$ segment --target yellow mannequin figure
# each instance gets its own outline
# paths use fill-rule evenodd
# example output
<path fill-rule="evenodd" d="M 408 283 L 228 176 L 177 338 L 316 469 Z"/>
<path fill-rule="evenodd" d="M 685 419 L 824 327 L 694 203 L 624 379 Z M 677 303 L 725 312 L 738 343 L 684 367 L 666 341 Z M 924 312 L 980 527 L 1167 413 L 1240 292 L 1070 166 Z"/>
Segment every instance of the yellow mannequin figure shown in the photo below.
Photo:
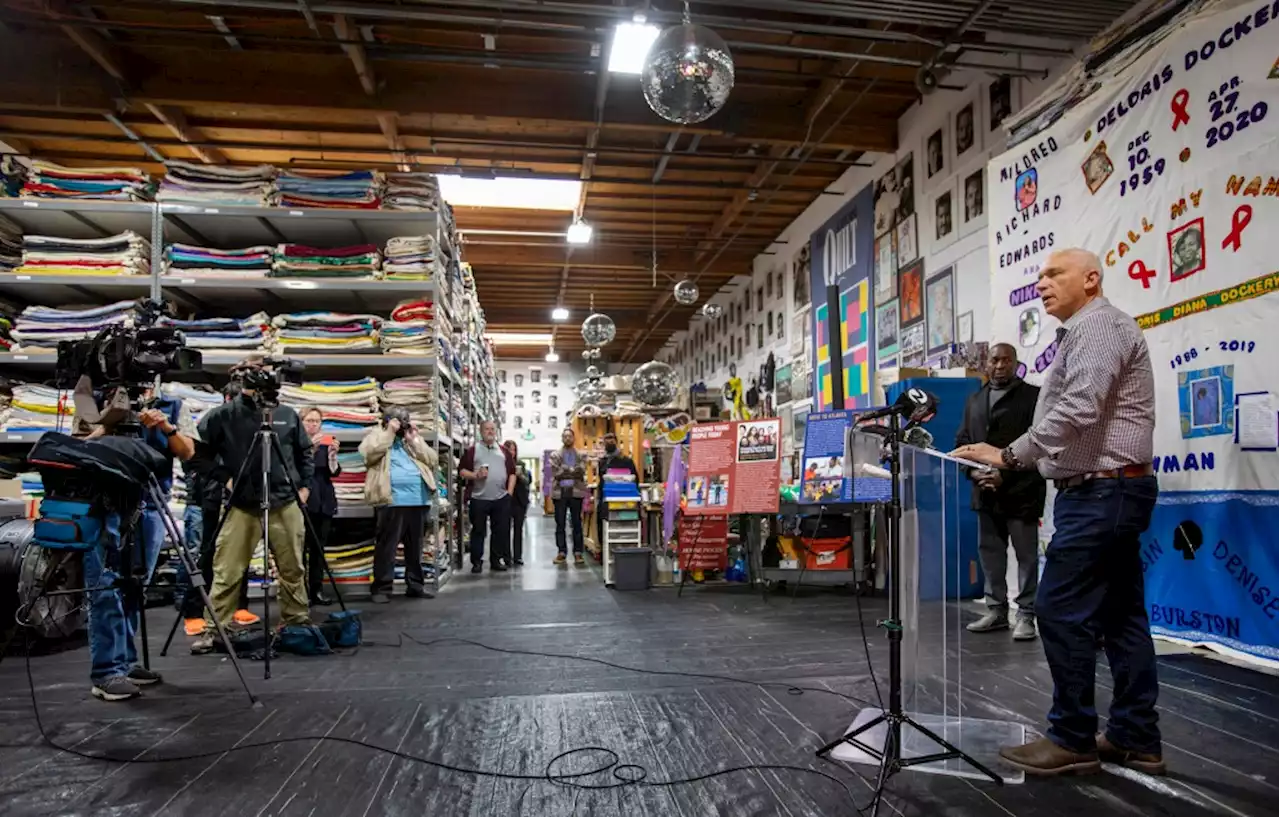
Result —
<path fill-rule="evenodd" d="M 749 420 L 751 416 L 749 410 L 745 405 L 742 379 L 737 376 L 736 364 L 730 364 L 729 371 L 731 375 L 724 388 L 725 399 L 730 403 L 732 420 Z"/>

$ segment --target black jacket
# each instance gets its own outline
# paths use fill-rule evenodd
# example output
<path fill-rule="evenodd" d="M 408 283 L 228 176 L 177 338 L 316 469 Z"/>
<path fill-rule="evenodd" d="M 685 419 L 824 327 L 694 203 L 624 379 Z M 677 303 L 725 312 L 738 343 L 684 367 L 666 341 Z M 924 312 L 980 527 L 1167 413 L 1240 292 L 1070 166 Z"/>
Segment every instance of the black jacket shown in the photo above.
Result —
<path fill-rule="evenodd" d="M 261 454 L 255 436 L 260 424 L 260 411 L 249 397 L 241 395 L 207 412 L 200 422 L 197 449 L 198 468 L 217 484 L 224 484 L 237 475 L 244 464 L 243 477 L 232 488 L 231 505 L 246 510 L 258 510 L 261 500 Z M 312 445 L 296 412 L 288 406 L 278 406 L 272 410 L 271 425 L 280 444 L 280 453 L 272 455 L 269 482 L 270 506 L 277 509 L 295 500 L 296 494 L 290 490 L 286 473 L 298 489 L 309 486 L 314 472 Z"/>
<path fill-rule="evenodd" d="M 331 478 L 341 472 L 341 466 L 334 472 L 329 469 L 329 455 L 330 447 L 327 443 L 314 446 L 313 466 L 314 470 L 310 483 L 310 493 L 306 507 L 309 513 L 332 517 L 337 514 L 336 492 Z"/>
<path fill-rule="evenodd" d="M 530 475 L 521 463 L 516 470 L 516 481 L 514 491 L 512 495 L 513 501 L 513 512 L 517 515 L 523 515 L 527 513 L 530 493 Z"/>
<path fill-rule="evenodd" d="M 1017 379 L 1004 396 L 989 411 L 990 385 L 986 385 L 968 399 L 956 440 L 956 446 L 985 442 L 1003 449 L 1032 427 L 1039 388 Z M 983 491 L 975 482 L 971 507 L 976 510 L 989 510 L 1006 516 L 1024 519 L 1039 519 L 1043 512 L 1046 496 L 1045 480 L 1035 471 L 1006 471 L 1002 472 L 1003 483 L 996 491 Z"/>

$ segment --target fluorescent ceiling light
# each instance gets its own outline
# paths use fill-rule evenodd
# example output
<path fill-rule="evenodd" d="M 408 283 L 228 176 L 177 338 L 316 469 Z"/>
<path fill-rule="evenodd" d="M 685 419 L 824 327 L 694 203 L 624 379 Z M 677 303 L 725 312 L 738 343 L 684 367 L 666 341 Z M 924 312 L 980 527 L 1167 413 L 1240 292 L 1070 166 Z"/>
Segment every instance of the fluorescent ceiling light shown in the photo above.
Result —
<path fill-rule="evenodd" d="M 492 332 L 485 335 L 493 345 L 522 345 L 526 346 L 535 345 L 549 345 L 552 341 L 551 333 Z"/>
<path fill-rule="evenodd" d="M 570 314 L 568 309 L 563 307 L 557 307 L 552 310 L 551 315 L 552 320 L 559 322 L 568 321 Z"/>
<path fill-rule="evenodd" d="M 578 245 L 589 244 L 592 238 L 593 228 L 587 222 L 579 220 L 570 225 L 566 233 L 566 239 L 568 243 Z"/>
<path fill-rule="evenodd" d="M 545 361 L 551 363 L 559 362 L 560 358 L 558 354 L 553 350 L 549 350 L 545 356 Z"/>
<path fill-rule="evenodd" d="M 610 72 L 638 75 L 642 73 L 645 59 L 650 49 L 660 32 L 656 26 L 640 22 L 623 22 L 616 26 L 610 49 L 608 68 Z"/>
<path fill-rule="evenodd" d="M 524 178 L 479 178 L 439 173 L 438 180 L 441 194 L 447 202 L 454 206 L 485 207 L 566 211 L 573 211 L 578 207 L 583 183 L 579 180 Z"/>

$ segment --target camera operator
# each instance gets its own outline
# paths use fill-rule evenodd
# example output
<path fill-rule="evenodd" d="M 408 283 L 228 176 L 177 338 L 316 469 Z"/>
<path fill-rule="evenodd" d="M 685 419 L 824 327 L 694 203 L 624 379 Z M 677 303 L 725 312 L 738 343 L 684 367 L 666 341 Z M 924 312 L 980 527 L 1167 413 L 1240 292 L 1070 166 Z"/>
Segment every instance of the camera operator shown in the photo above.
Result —
<path fill-rule="evenodd" d="M 97 589 L 89 593 L 89 636 L 92 694 L 103 700 L 113 702 L 135 698 L 141 693 L 137 687 L 161 683 L 161 675 L 139 665 L 135 640 L 139 622 L 138 604 L 142 597 L 142 591 L 122 593 L 116 585 L 121 571 L 128 568 L 122 564 L 121 520 L 118 513 L 109 513 L 104 524 L 102 547 L 84 550 L 83 561 L 85 587 Z M 142 441 L 163 456 L 164 467 L 156 474 L 166 500 L 171 488 L 174 457 L 186 461 L 195 454 L 194 440 L 178 428 L 184 417 L 180 401 L 162 398 L 138 414 L 138 422 L 143 426 Z M 164 527 L 160 510 L 147 498 L 139 519 L 141 548 L 135 549 L 132 571 L 143 585 L 149 582 L 164 540 Z M 95 426 L 87 437 L 91 439 L 113 434 L 117 424 L 102 423 Z M 118 404 L 128 396 L 106 395 L 103 404 Z M 149 402 L 151 395 L 149 391 L 143 398 Z"/>
<path fill-rule="evenodd" d="M 261 540 L 262 466 L 261 442 L 256 438 L 270 396 L 259 389 L 271 376 L 260 359 L 250 358 L 233 368 L 232 377 L 241 383 L 241 394 L 208 412 L 199 423 L 198 456 L 207 475 L 217 484 L 226 484 L 230 493 L 229 507 L 215 546 L 211 600 L 214 612 L 222 627 L 232 627 L 244 579 L 255 545 Z M 302 563 L 305 523 L 297 500 L 307 501 L 314 466 L 311 441 L 294 409 L 278 404 L 270 409 L 270 424 L 279 444 L 279 452 L 271 455 L 268 482 L 267 536 L 278 574 L 281 621 L 282 626 L 311 624 Z M 190 648 L 194 655 L 213 651 L 215 630 L 210 620 L 203 635 Z M 290 488 L 290 478 L 299 489 L 296 496 Z M 237 474 L 243 474 L 239 482 L 233 482 Z"/>
<path fill-rule="evenodd" d="M 407 409 L 393 405 L 385 410 L 381 428 L 370 429 L 360 444 L 359 451 L 366 465 L 365 492 L 366 502 L 375 507 L 377 529 L 371 597 L 372 603 L 387 604 L 393 588 L 395 555 L 398 544 L 403 544 L 406 588 L 405 595 L 410 598 L 426 597 L 422 560 L 424 529 L 434 520 L 432 512 L 437 487 L 435 474 L 439 457 L 433 448 L 425 442 L 412 424 Z"/>

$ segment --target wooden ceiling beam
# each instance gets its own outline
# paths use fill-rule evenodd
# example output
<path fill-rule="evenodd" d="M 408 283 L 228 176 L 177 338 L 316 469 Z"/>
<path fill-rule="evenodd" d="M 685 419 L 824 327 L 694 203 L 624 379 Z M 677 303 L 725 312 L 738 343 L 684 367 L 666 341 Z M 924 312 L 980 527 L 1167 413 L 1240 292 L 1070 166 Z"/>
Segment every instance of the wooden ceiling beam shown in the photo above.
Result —
<path fill-rule="evenodd" d="M 378 92 L 378 83 L 364 47 L 358 44 L 358 38 L 349 18 L 345 15 L 334 15 L 334 32 L 342 43 L 341 47 L 354 67 L 358 79 L 365 94 L 369 96 L 376 96 Z"/>
<path fill-rule="evenodd" d="M 219 149 L 199 144 L 204 141 L 203 136 L 190 126 L 182 112 L 177 109 L 148 104 L 146 109 L 199 159 L 206 164 L 226 164 L 227 158 Z"/>
<path fill-rule="evenodd" d="M 59 26 L 60 30 L 112 78 L 125 87 L 130 84 L 130 78 L 122 54 L 108 41 L 90 28 L 66 24 Z M 80 16 L 70 12 L 65 2 L 54 2 L 51 9 L 60 17 L 71 18 Z"/>

